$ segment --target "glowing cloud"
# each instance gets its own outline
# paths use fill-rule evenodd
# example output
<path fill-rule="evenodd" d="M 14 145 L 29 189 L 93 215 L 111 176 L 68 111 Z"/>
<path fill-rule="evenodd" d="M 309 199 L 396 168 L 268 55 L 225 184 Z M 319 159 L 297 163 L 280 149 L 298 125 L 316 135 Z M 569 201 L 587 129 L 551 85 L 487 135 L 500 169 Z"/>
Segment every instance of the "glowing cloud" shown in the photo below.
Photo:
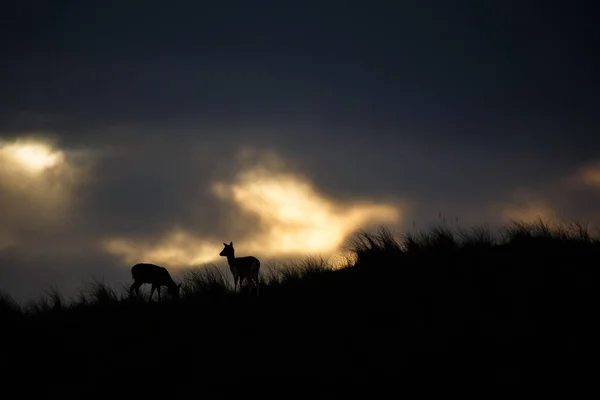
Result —
<path fill-rule="evenodd" d="M 28 141 L 29 142 L 18 142 L 2 145 L 0 145 L 0 153 L 3 160 L 7 161 L 32 173 L 38 173 L 46 169 L 54 167 L 60 164 L 64 161 L 64 156 L 62 152 L 54 150 L 49 146 L 45 144 Z"/>
<path fill-rule="evenodd" d="M 508 206 L 504 211 L 502 216 L 504 220 L 510 221 L 511 220 L 515 220 L 525 222 L 532 222 L 541 219 L 545 221 L 552 219 L 554 216 L 554 210 L 546 204 L 542 202 L 531 202 L 527 204 L 516 206 Z"/>
<path fill-rule="evenodd" d="M 237 180 L 229 184 L 218 183 L 213 186 L 213 192 L 222 198 L 233 201 L 240 210 L 258 217 L 261 222 L 258 236 L 249 238 L 243 247 L 249 251 L 259 251 L 264 254 L 279 255 L 314 253 L 329 253 L 336 250 L 349 233 L 368 223 L 397 223 L 400 218 L 400 211 L 392 205 L 361 203 L 350 204 L 338 203 L 316 192 L 309 182 L 295 175 L 258 168 L 238 175 Z"/>
<path fill-rule="evenodd" d="M 512 193 L 512 201 L 502 204 L 495 204 L 491 208 L 494 217 L 500 217 L 502 224 L 511 220 L 530 222 L 542 220 L 547 223 L 553 223 L 553 221 L 561 221 L 558 223 L 570 223 L 574 220 L 586 223 L 591 230 L 600 225 L 600 216 L 597 205 L 597 200 L 600 195 L 600 160 L 581 165 L 574 169 L 558 176 L 543 184 L 538 184 L 536 189 L 519 188 Z"/>
<path fill-rule="evenodd" d="M 110 253 L 122 257 L 125 262 L 132 265 L 139 262 L 161 263 L 174 268 L 181 267 L 189 267 L 201 265 L 214 261 L 218 258 L 218 243 L 209 243 L 201 238 L 181 229 L 177 228 L 167 233 L 162 239 L 155 243 L 146 243 L 139 241 L 122 238 L 109 239 L 102 242 L 102 247 Z"/>
<path fill-rule="evenodd" d="M 178 228 L 165 234 L 162 239 L 154 243 L 122 238 L 112 238 L 101 243 L 104 249 L 123 258 L 129 264 L 142 261 L 167 264 L 175 268 L 204 264 L 221 260 L 219 256 L 223 241 L 234 241 L 239 254 L 252 252 L 263 257 L 278 257 L 301 256 L 308 254 L 330 256 L 340 248 L 347 236 L 357 229 L 376 224 L 397 223 L 401 220 L 401 212 L 397 206 L 385 203 L 336 201 L 318 192 L 307 179 L 282 169 L 282 163 L 271 157 L 271 161 L 244 168 L 229 182 L 215 182 L 210 189 L 214 195 L 234 206 L 231 210 L 230 221 L 222 221 L 229 231 L 222 239 L 216 241 Z"/>
<path fill-rule="evenodd" d="M 596 188 L 600 188 L 600 162 L 591 163 L 587 165 L 579 169 L 577 176 L 581 182 L 588 186 L 591 186 Z"/>
<path fill-rule="evenodd" d="M 68 218 L 72 198 L 72 192 L 82 176 L 83 170 L 78 166 L 70 164 L 66 153 L 41 139 L 23 138 L 11 141 L 0 141 L 0 219 L 3 223 L 0 227 L 0 247 L 15 243 L 15 232 L 21 232 L 25 228 L 31 230 L 42 230 L 54 228 Z"/>
<path fill-rule="evenodd" d="M 77 169 L 68 163 L 64 152 L 46 143 L 29 139 L 25 140 L 21 139 L 13 142 L 0 142 L 0 185 L 5 191 L 22 195 L 46 205 L 50 203 L 54 204 L 64 200 L 67 193 L 67 188 L 74 185 L 79 176 Z"/>
<path fill-rule="evenodd" d="M 515 200 L 513 204 L 503 204 L 497 207 L 499 210 L 502 222 L 518 221 L 525 222 L 534 222 L 540 219 L 547 221 L 556 218 L 556 211 L 546 201 L 529 191 L 521 189 L 516 191 L 513 196 Z"/>

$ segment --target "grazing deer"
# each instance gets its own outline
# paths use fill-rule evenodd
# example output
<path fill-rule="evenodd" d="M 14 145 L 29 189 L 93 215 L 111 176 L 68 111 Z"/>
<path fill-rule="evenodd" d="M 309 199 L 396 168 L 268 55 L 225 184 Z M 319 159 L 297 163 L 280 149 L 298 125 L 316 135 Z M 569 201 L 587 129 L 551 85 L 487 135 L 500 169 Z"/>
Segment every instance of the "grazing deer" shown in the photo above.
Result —
<path fill-rule="evenodd" d="M 259 277 L 260 261 L 255 257 L 251 256 L 239 257 L 235 257 L 235 252 L 232 241 L 229 245 L 224 242 L 224 248 L 219 255 L 227 257 L 227 261 L 234 279 L 234 290 L 237 290 L 238 286 L 241 289 L 243 281 L 247 280 L 251 282 L 255 285 L 257 296 L 259 293 Z"/>
<path fill-rule="evenodd" d="M 152 284 L 150 299 L 151 300 L 155 290 L 157 289 L 159 301 L 161 298 L 161 286 L 166 286 L 169 294 L 172 298 L 179 298 L 181 284 L 176 284 L 169 273 L 166 268 L 152 264 L 142 263 L 134 265 L 131 269 L 132 277 L 134 281 L 130 288 L 130 297 L 134 291 L 139 297 L 139 289 L 142 284 Z"/>

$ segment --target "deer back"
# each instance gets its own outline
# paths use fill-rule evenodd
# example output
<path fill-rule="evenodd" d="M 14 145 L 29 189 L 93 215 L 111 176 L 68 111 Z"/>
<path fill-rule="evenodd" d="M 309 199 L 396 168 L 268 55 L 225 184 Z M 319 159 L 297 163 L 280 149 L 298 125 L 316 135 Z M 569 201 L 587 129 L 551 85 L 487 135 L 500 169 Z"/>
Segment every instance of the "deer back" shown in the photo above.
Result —
<path fill-rule="evenodd" d="M 141 281 L 142 283 L 146 283 L 162 285 L 167 286 L 174 285 L 175 283 L 166 268 L 151 264 L 140 263 L 132 267 L 132 276 L 135 281 Z"/>
<path fill-rule="evenodd" d="M 258 273 L 260 266 L 260 262 L 256 257 L 250 256 L 235 258 L 233 263 L 230 267 L 232 274 L 240 276 L 246 276 Z"/>

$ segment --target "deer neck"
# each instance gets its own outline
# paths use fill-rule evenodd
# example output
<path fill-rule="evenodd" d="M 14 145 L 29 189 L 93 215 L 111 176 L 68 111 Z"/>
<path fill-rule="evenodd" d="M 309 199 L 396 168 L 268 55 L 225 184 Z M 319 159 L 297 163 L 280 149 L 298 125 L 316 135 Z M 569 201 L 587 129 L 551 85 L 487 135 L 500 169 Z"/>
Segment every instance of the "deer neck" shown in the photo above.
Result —
<path fill-rule="evenodd" d="M 231 266 L 235 264 L 235 257 L 234 253 L 232 254 L 227 255 L 227 260 L 229 265 Z"/>

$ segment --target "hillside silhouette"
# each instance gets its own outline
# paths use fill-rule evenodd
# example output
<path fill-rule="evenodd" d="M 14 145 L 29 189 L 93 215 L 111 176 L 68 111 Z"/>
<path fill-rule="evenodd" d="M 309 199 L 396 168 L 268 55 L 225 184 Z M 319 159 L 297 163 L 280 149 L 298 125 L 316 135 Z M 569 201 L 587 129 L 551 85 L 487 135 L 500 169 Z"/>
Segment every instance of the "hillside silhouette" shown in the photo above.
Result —
<path fill-rule="evenodd" d="M 468 385 L 546 382 L 556 378 L 564 382 L 587 382 L 592 372 L 588 366 L 597 311 L 595 296 L 600 256 L 600 242 L 580 224 L 554 226 L 540 221 L 533 223 L 514 222 L 501 229 L 497 235 L 482 227 L 459 232 L 444 226 L 396 237 L 386 229 L 356 234 L 348 243 L 354 257 L 346 268 L 332 270 L 326 260 L 311 257 L 277 271 L 261 271 L 260 297 L 233 292 L 229 281 L 213 268 L 191 270 L 184 276 L 180 300 L 145 301 L 98 282 L 90 293 L 68 302 L 56 292 L 37 302 L 22 307 L 4 295 L 0 300 L 1 325 L 5 335 L 3 355 L 4 379 L 14 374 L 38 381 L 102 384 L 133 381 L 136 376 L 194 383 L 207 382 L 277 384 L 279 378 L 293 377 L 296 386 L 305 377 L 356 383 L 378 380 L 388 383 L 404 381 L 428 385 L 450 382 Z"/>

